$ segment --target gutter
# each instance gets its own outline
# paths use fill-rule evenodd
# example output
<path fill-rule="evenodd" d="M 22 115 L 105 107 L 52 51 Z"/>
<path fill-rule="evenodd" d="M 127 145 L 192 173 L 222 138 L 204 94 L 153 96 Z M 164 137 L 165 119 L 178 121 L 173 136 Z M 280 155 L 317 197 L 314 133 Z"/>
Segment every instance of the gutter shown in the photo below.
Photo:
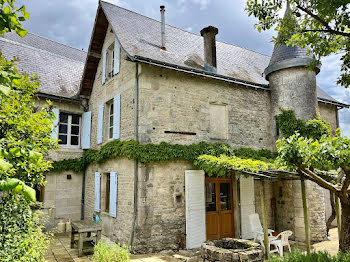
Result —
<path fill-rule="evenodd" d="M 195 75 L 206 77 L 213 79 L 220 80 L 227 82 L 233 83 L 250 87 L 257 89 L 270 90 L 268 86 L 269 85 L 257 84 L 252 82 L 241 80 L 234 78 L 226 76 L 211 72 L 201 70 L 197 69 L 180 66 L 168 63 L 163 62 L 156 60 L 143 57 L 139 56 L 134 56 L 132 59 L 133 61 L 143 63 L 160 67 L 170 69 L 177 71 L 188 73 Z"/>
<path fill-rule="evenodd" d="M 81 104 L 81 100 L 76 98 L 72 98 L 66 97 L 55 95 L 39 92 L 37 94 L 38 98 L 39 97 L 55 100 L 63 101 L 72 102 L 76 103 Z"/>
<path fill-rule="evenodd" d="M 318 98 L 318 101 L 321 102 L 333 105 L 340 107 L 340 109 L 343 108 L 350 108 L 350 105 L 349 105 L 339 102 L 328 100 L 329 99 Z"/>
<path fill-rule="evenodd" d="M 133 246 L 135 231 L 136 220 L 137 216 L 138 206 L 138 160 L 134 159 L 134 206 L 132 222 L 129 247 L 130 245 L 131 249 L 132 250 L 133 250 Z M 135 81 L 134 100 L 134 106 L 135 104 L 134 113 L 134 139 L 135 141 L 139 141 L 138 134 L 138 129 L 139 123 L 138 123 L 139 97 L 139 77 L 138 62 L 135 63 L 136 67 Z"/>

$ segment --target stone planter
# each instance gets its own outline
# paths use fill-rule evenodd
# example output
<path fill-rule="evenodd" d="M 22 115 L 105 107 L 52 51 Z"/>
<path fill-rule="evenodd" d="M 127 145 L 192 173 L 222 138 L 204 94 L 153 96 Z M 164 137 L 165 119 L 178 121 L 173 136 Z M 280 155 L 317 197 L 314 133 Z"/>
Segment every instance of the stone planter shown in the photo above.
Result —
<path fill-rule="evenodd" d="M 222 262 L 249 261 L 253 262 L 257 261 L 264 261 L 264 257 L 262 249 L 260 245 L 251 241 L 247 240 L 238 239 L 230 238 L 211 240 L 204 242 L 201 246 L 201 255 L 203 262 L 222 261 Z"/>

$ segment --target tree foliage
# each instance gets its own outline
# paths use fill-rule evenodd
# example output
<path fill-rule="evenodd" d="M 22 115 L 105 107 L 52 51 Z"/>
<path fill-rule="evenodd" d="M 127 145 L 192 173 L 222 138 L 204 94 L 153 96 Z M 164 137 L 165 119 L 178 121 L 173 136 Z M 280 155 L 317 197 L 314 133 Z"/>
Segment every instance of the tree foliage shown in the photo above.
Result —
<path fill-rule="evenodd" d="M 17 8 L 15 5 L 15 0 L 0 0 L 0 35 L 13 30 L 19 35 L 23 38 L 27 33 L 27 29 L 26 31 L 20 23 L 26 20 L 29 19 L 29 13 L 25 11 L 27 10 L 23 4 L 21 7 Z"/>
<path fill-rule="evenodd" d="M 280 14 L 287 0 L 247 0 L 246 10 L 248 11 L 248 16 L 252 15 L 260 20 L 255 25 L 259 32 L 262 30 L 269 30 L 274 27 L 278 32 L 278 36 L 274 38 L 274 42 L 278 44 L 293 45 L 310 48 L 314 57 L 314 61 L 309 66 L 314 69 L 320 63 L 320 59 L 331 54 L 340 53 L 342 62 L 341 71 L 341 75 L 338 80 L 338 84 L 348 87 L 350 84 L 350 6 L 348 0 L 289 0 L 291 8 L 291 12 L 286 15 L 284 20 Z"/>
<path fill-rule="evenodd" d="M 8 61 L 2 56 L 0 56 L 0 86 L 5 92 L 0 93 L 0 180 L 5 180 L 9 178 L 17 178 L 21 180 L 31 187 L 35 185 L 43 183 L 43 173 L 49 169 L 52 165 L 42 156 L 49 151 L 56 148 L 58 142 L 51 138 L 53 114 L 49 105 L 39 108 L 35 106 L 35 96 L 38 90 L 38 83 L 35 77 L 31 77 L 27 74 L 20 74 L 15 67 L 15 60 Z"/>

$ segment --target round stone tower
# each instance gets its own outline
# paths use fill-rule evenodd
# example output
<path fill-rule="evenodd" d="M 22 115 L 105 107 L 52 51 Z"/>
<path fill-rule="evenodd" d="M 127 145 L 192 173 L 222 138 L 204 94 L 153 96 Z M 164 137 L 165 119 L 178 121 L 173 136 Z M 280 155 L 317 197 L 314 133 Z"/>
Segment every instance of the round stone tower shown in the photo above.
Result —
<path fill-rule="evenodd" d="M 316 115 L 317 106 L 316 75 L 321 69 L 317 67 L 315 71 L 308 71 L 307 64 L 312 60 L 311 56 L 307 55 L 307 49 L 294 46 L 275 45 L 270 62 L 264 73 L 269 82 L 269 86 L 271 90 L 271 95 L 272 115 L 275 116 L 280 114 L 280 107 L 286 109 L 295 111 L 297 118 L 304 120 L 308 120 L 314 118 Z M 291 11 L 288 3 L 285 15 Z"/>

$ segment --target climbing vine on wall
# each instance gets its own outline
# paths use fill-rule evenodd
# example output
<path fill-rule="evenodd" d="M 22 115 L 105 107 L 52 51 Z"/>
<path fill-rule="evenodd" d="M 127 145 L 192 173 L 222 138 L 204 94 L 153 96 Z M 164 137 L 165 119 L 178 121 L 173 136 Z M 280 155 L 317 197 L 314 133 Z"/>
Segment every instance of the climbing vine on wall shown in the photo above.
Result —
<path fill-rule="evenodd" d="M 302 137 L 312 138 L 316 140 L 320 139 L 323 135 L 330 136 L 331 132 L 331 126 L 329 122 L 323 119 L 319 116 L 318 114 L 316 118 L 308 121 L 304 121 L 296 118 L 295 112 L 292 110 L 279 109 L 283 112 L 277 116 L 276 119 L 277 125 L 282 133 L 284 137 L 289 137 L 295 134 L 296 131 L 298 131 Z"/>
<path fill-rule="evenodd" d="M 206 142 L 202 142 L 195 144 L 187 145 L 171 144 L 163 142 L 159 144 L 149 144 L 143 145 L 133 140 L 127 141 L 122 141 L 116 140 L 103 145 L 100 150 L 87 150 L 81 158 L 69 159 L 53 162 L 53 171 L 71 170 L 77 172 L 82 172 L 89 163 L 99 163 L 111 158 L 120 157 L 126 157 L 130 159 L 136 159 L 143 163 L 156 162 L 161 162 L 175 160 L 185 160 L 193 162 L 200 156 L 203 155 L 219 156 L 221 155 L 242 157 L 243 158 L 253 158 L 258 160 L 273 161 L 276 156 L 276 154 L 268 150 L 255 150 L 247 148 L 244 148 L 233 150 L 228 144 L 220 143 L 211 144 Z"/>

